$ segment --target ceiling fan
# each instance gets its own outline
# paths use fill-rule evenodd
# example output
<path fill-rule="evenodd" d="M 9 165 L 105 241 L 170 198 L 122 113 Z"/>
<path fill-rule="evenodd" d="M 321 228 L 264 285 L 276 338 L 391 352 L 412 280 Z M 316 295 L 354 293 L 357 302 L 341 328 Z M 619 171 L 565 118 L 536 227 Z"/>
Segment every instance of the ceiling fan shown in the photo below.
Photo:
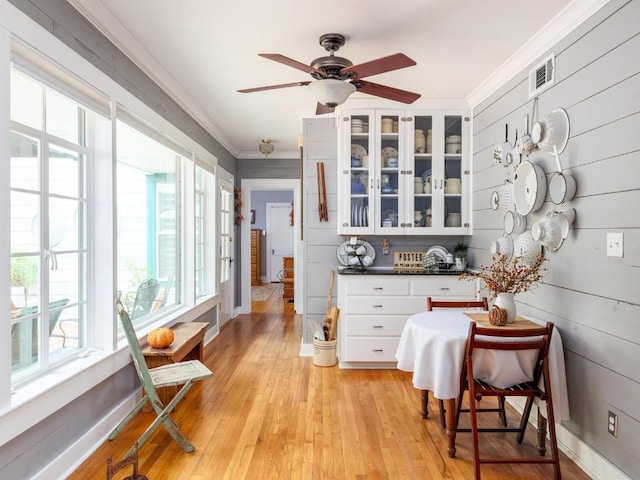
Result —
<path fill-rule="evenodd" d="M 298 86 L 309 86 L 318 100 L 316 114 L 320 114 L 333 112 L 335 107 L 345 102 L 349 96 L 356 91 L 400 102 L 409 104 L 420 98 L 420 94 L 407 91 L 363 80 L 362 78 L 411 66 L 417 63 L 402 53 L 398 53 L 356 65 L 346 58 L 336 56 L 335 52 L 345 44 L 345 36 L 335 33 L 321 35 L 319 42 L 330 55 L 317 58 L 307 65 L 280 54 L 271 54 L 261 53 L 259 56 L 281 63 L 305 72 L 311 75 L 315 81 L 304 81 L 243 89 L 237 91 L 245 93 Z"/>

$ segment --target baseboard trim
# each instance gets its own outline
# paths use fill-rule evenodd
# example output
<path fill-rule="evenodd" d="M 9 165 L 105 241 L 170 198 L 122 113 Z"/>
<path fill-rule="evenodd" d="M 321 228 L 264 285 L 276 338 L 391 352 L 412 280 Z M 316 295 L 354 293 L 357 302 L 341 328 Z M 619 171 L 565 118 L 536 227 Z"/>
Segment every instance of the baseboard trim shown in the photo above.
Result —
<path fill-rule="evenodd" d="M 561 424 L 556 424 L 556 434 L 558 442 L 558 448 L 565 454 L 588 475 L 595 480 L 633 480 L 625 474 L 577 436 Z M 524 406 L 524 400 L 511 398 L 507 401 L 517 412 L 522 413 Z M 537 429 L 537 408 L 534 404 L 530 417 L 529 423 Z"/>
<path fill-rule="evenodd" d="M 106 440 L 109 434 L 118 424 L 135 406 L 141 395 L 141 388 L 127 398 L 117 406 L 99 422 L 44 468 L 33 477 L 32 480 L 49 480 L 53 478 L 67 478 Z M 114 459 L 115 462 L 121 459 Z"/>
<path fill-rule="evenodd" d="M 312 357 L 313 355 L 313 344 L 303 343 L 305 342 L 301 341 L 300 352 L 300 357 Z"/>

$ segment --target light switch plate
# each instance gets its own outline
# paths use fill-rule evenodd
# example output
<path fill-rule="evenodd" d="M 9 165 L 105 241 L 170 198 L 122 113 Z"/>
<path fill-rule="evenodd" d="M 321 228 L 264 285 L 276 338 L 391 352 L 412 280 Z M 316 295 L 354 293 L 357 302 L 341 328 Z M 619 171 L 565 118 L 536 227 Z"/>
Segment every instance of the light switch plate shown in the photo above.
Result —
<path fill-rule="evenodd" d="M 607 233 L 607 257 L 623 257 L 623 233 L 615 232 Z"/>

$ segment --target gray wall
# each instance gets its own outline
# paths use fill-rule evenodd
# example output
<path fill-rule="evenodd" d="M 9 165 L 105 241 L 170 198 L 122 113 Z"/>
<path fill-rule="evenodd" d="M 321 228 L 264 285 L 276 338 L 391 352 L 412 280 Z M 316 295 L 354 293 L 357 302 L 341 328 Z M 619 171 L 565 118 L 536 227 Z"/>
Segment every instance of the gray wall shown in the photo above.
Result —
<path fill-rule="evenodd" d="M 539 95 L 538 118 L 558 107 L 566 109 L 570 119 L 570 140 L 561 158 L 563 167 L 577 179 L 577 197 L 568 204 L 578 212 L 574 228 L 560 250 L 548 253 L 548 273 L 540 287 L 528 294 L 517 295 L 519 312 L 556 323 L 564 343 L 571 413 L 571 420 L 564 425 L 632 478 L 640 478 L 640 299 L 640 167 L 640 1 L 614 0 L 553 48 L 556 55 L 556 83 Z M 502 234 L 502 216 L 489 208 L 489 193 L 507 177 L 513 178 L 513 169 L 492 165 L 492 146 L 504 140 L 504 126 L 507 122 L 513 139 L 515 128 L 522 132 L 525 113 L 531 113 L 532 102 L 528 97 L 527 72 L 523 72 L 474 110 L 474 235 L 471 241 L 470 258 L 475 264 L 490 262 L 488 243 Z M 606 232 L 624 232 L 624 258 L 607 258 L 606 253 Z M 549 172 L 554 172 L 554 159 L 548 154 L 533 154 L 530 159 Z M 619 438 L 607 434 L 607 414 L 610 409 L 618 415 Z M 528 225 L 554 207 L 548 197 L 541 210 L 529 216 Z M 541 59 L 550 52 L 540 52 Z"/>
<path fill-rule="evenodd" d="M 152 109 L 192 138 L 218 158 L 219 165 L 235 175 L 235 158 L 144 73 L 64 0 L 8 0 L 52 34 L 142 101 Z M 130 364 L 65 407 L 6 444 L 0 449 L 0 478 L 31 478 L 68 448 L 117 405 L 130 396 L 140 385 Z M 212 309 L 197 320 L 215 323 L 216 311 Z"/>

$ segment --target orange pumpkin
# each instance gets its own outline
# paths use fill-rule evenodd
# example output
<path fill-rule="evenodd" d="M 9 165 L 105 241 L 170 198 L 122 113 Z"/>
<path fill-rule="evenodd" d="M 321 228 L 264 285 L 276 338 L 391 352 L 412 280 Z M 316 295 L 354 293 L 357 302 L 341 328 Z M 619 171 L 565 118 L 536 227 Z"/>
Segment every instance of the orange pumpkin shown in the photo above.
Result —
<path fill-rule="evenodd" d="M 170 346 L 174 339 L 174 332 L 170 328 L 166 327 L 161 327 L 153 330 L 148 333 L 147 340 L 148 344 L 154 348 L 162 349 Z"/>

